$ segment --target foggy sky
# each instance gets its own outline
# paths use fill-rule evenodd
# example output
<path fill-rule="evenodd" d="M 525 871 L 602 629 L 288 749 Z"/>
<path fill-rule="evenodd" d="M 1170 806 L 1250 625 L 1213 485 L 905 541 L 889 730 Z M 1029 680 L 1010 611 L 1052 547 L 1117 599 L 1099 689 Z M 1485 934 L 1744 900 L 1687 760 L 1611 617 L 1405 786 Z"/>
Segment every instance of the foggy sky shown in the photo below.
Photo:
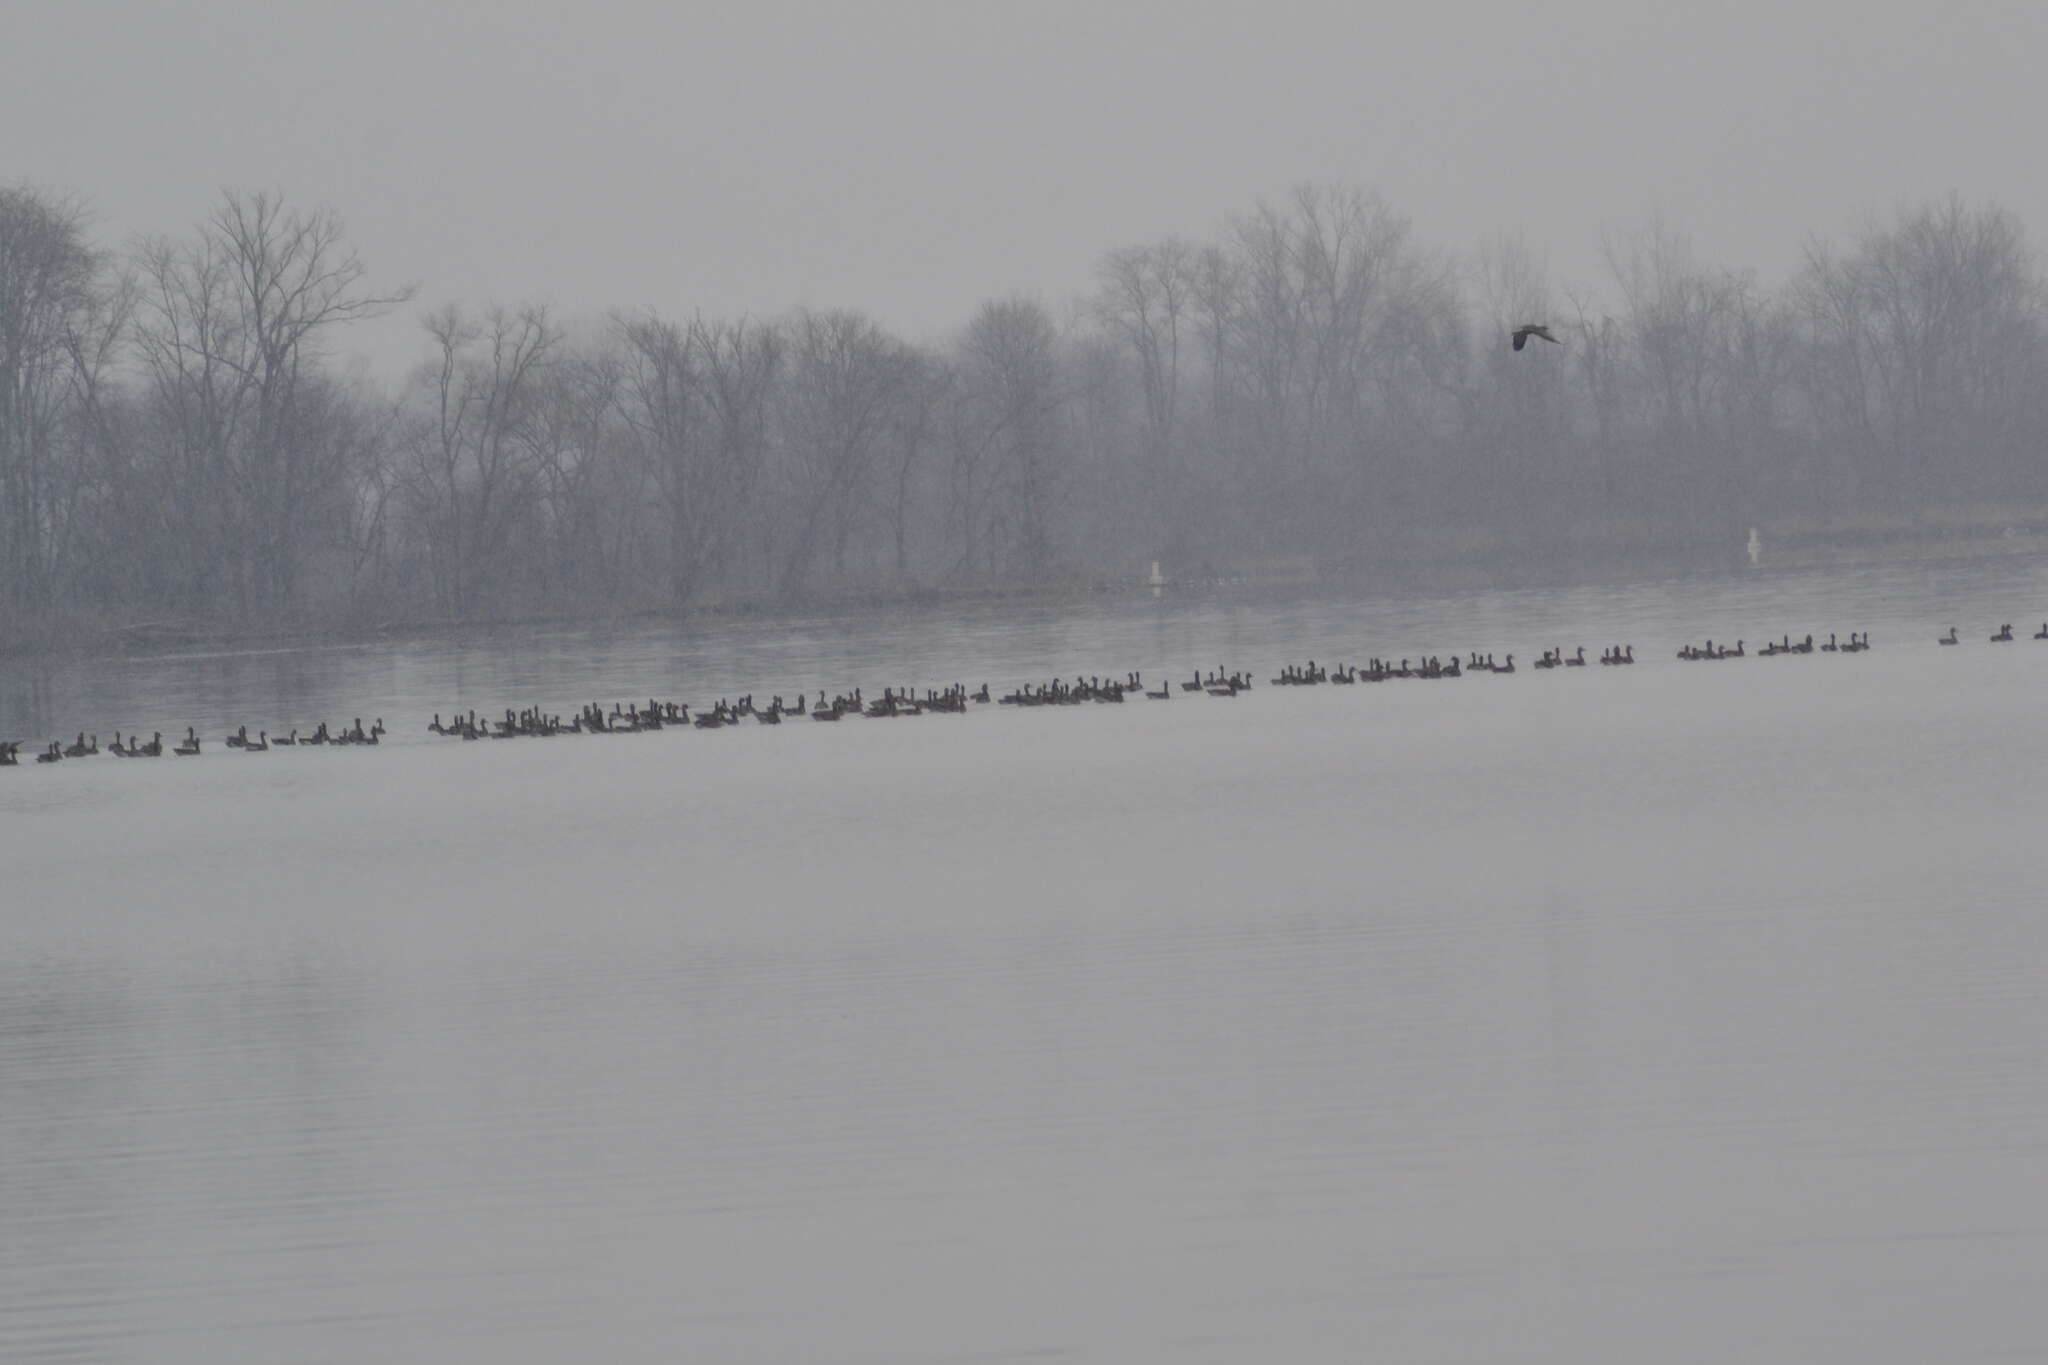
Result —
<path fill-rule="evenodd" d="M 1434 244 L 1461 250 L 1494 233 L 1521 233 L 1567 283 L 1596 281 L 1600 230 L 1660 212 L 1710 259 L 1780 277 L 1809 232 L 1846 236 L 1862 215 L 1951 190 L 2012 206 L 2037 234 L 2048 231 L 2048 185 L 2038 173 L 2048 9 L 1863 0 L 1650 7 L 1624 0 L 1401 7 L 1349 4 L 1036 3 L 677 4 L 673 0 L 513 6 L 498 0 L 368 0 L 284 7 L 256 0 L 119 2 L 16 11 L 0 53 L 0 179 L 84 194 L 105 240 L 187 231 L 229 185 L 337 207 L 379 284 L 420 283 L 422 302 L 540 299 L 573 315 L 615 306 L 773 315 L 800 304 L 858 307 L 917 339 L 952 331 L 982 299 L 1024 289 L 1057 305 L 1088 289 L 1103 250 L 1168 235 L 1213 236 L 1228 217 L 1305 179 L 1376 186 Z M 383 370 L 420 354 L 416 308 L 352 339 Z"/>

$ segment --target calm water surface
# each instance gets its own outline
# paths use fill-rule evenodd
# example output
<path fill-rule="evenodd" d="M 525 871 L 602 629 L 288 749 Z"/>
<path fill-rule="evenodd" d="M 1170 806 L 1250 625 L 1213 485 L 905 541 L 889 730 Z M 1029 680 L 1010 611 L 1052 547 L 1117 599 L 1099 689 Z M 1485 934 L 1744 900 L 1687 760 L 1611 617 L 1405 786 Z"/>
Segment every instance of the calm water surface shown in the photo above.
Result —
<path fill-rule="evenodd" d="M 295 728 L 382 715 L 394 733 L 378 748 L 0 771 L 0 1359 L 32 1361 L 607 1361 L 1958 1360 L 2048 1357 L 2048 838 L 2048 646 L 2025 639 L 2048 613 L 2048 563 L 2022 560 L 1427 598 L 1105 601 L 1070 611 L 491 635 L 393 646 L 120 660 L 0 672 L 0 737 Z M 962 682 L 1004 687 L 1047 676 L 1342 659 L 1622 643 L 1643 663 L 1429 685 L 1258 690 L 1240 699 L 468 746 L 422 733 L 432 711 Z M 1870 630 L 1871 654 L 1679 665 L 1681 641 Z M 2011 619 L 2020 643 L 1981 643 Z"/>

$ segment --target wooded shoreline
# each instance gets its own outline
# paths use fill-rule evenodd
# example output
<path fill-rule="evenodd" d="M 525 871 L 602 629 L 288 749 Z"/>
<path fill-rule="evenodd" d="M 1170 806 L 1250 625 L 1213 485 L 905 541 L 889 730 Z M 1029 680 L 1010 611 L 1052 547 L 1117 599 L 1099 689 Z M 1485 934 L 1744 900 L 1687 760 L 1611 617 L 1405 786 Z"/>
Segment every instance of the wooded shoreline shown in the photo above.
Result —
<path fill-rule="evenodd" d="M 954 335 L 914 343 L 857 310 L 799 308 L 775 318 L 664 314 L 651 306 L 567 319 L 538 304 L 444 303 L 421 313 L 418 364 L 386 383 L 337 360 L 352 325 L 411 305 L 413 290 L 378 286 L 333 212 L 231 191 L 193 232 L 112 249 L 93 243 L 82 200 L 0 185 L 0 648 L 15 652 L 254 639 L 324 639 L 544 620 L 807 613 L 1144 590 L 1154 560 L 1177 586 L 1322 583 L 1433 587 L 1739 566 L 1756 527 L 1766 562 L 2038 534 L 2048 491 L 2048 283 L 2014 214 L 1949 198 L 1902 210 L 1839 246 L 1811 237 L 1803 267 L 1777 286 L 1698 258 L 1684 237 L 1658 221 L 1606 242 L 1606 277 L 1592 288 L 1551 281 L 1539 254 L 1508 238 L 1456 252 L 1419 240 L 1406 216 L 1367 188 L 1309 186 L 1238 216 L 1207 243 L 1172 237 L 1103 254 L 1092 291 L 1060 307 L 1022 294 L 986 299 Z M 1517 352 L 1509 338 L 1540 320 L 1544 339 Z"/>
<path fill-rule="evenodd" d="M 1135 572 L 1112 578 L 1074 577 L 1032 585 L 880 586 L 789 600 L 768 593 L 711 595 L 678 611 L 651 594 L 643 601 L 565 602 L 479 620 L 429 615 L 238 627 L 168 616 L 118 621 L 82 611 L 0 631 L 0 659 L 145 656 L 178 650 L 337 647 L 540 627 L 615 625 L 664 620 L 703 623 L 790 620 L 890 612 L 1020 608 L 1152 592 L 1148 575 Z M 1689 544 L 1646 548 L 1619 542 L 1590 543 L 1571 555 L 1519 556 L 1507 544 L 1480 545 L 1468 537 L 1453 547 L 1438 539 L 1439 552 L 1382 553 L 1332 565 L 1279 555 L 1202 572 L 1165 575 L 1164 592 L 1175 595 L 1253 595 L 1278 592 L 1431 592 L 1608 583 L 1750 569 L 1742 545 L 1702 537 Z M 1812 531 L 1780 530 L 1765 539 L 1760 571 L 1927 561 L 1986 560 L 2048 554 L 2048 507 L 2001 515 L 1989 509 Z"/>

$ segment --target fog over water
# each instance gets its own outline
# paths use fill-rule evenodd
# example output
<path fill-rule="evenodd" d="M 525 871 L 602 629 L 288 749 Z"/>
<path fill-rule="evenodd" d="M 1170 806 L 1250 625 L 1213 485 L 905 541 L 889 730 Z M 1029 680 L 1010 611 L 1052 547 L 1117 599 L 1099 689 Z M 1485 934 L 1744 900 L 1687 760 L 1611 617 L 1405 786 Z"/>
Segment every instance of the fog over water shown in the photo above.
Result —
<path fill-rule="evenodd" d="M 1970 1360 L 2038 1352 L 2048 1253 L 2042 802 L 2048 563 L 2036 558 L 1402 598 L 1106 598 L 1076 610 L 479 634 L 455 640 L 3 668 L 5 736 L 283 729 L 383 715 L 385 746 L 125 763 L 109 759 L 0 771 L 0 1357 L 12 1360 L 1357 1360 Z M 459 744 L 422 733 L 433 711 L 939 684 L 1145 670 L 1147 680 L 1222 665 L 1259 678 L 1243 696 L 513 743 Z M 1292 690 L 1264 684 L 1284 663 L 1514 650 L 1517 676 Z M 1869 630 L 1871 653 L 1679 664 L 1681 642 Z M 1543 647 L 1634 643 L 1637 668 L 1526 671 Z"/>
<path fill-rule="evenodd" d="M 0 1363 L 1099 1362 L 1931 1362 L 2048 1359 L 2048 725 L 2048 257 L 2046 6 L 1823 0 L 1671 8 L 1588 0 L 1393 7 L 1318 0 L 862 0 L 513 6 L 469 0 L 177 5 L 16 5 L 0 34 L 0 689 L 0 858 Z M 426 729 L 454 714 L 976 686 L 1245 670 L 1250 692 L 1109 703 L 464 744 Z M 1285 688 L 1276 672 L 1477 652 L 1516 661 L 1514 676 Z M 53 741 L 180 735 L 197 757 L 33 759 Z M 381 745 L 233 752 L 223 737 L 382 724 Z M 1765 639 L 1870 635 L 1871 651 L 1756 657 Z M 1532 669 L 1543 650 L 1625 646 L 1636 666 Z M 1747 646 L 1739 660 L 1674 658 L 1706 640 Z"/>

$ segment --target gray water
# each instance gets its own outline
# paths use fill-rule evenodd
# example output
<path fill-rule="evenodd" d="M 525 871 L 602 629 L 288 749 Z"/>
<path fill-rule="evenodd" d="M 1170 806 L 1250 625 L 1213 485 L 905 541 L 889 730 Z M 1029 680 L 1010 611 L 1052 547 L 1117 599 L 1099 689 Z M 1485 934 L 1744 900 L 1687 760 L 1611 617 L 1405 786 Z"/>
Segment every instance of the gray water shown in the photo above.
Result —
<path fill-rule="evenodd" d="M 2017 560 L 1429 598 L 1105 600 L 1077 609 L 706 627 L 519 632 L 371 647 L 118 660 L 0 673 L 0 738 L 298 727 L 384 716 L 385 746 L 0 770 L 0 1359 L 105 1361 L 1779 1360 L 1931 1361 L 2048 1355 L 2048 985 L 2045 804 L 2048 564 Z M 464 745 L 422 732 L 433 711 L 945 683 L 1239 667 L 1475 650 L 1518 654 L 1516 677 L 1255 691 L 1241 698 Z M 1870 630 L 1872 653 L 1678 664 L 1680 642 Z M 1638 668 L 1526 671 L 1543 646 L 1629 642 Z"/>

